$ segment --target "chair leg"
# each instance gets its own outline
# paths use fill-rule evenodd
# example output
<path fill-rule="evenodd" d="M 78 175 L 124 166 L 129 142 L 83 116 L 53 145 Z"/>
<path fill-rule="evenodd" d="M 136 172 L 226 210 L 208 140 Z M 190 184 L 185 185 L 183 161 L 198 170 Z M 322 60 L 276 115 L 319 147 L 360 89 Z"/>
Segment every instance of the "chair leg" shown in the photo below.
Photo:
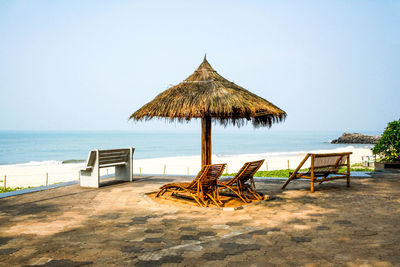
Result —
<path fill-rule="evenodd" d="M 310 180 L 310 191 L 313 192 L 314 192 L 314 180 L 312 177 Z"/>
<path fill-rule="evenodd" d="M 248 190 L 253 197 L 257 200 L 262 200 L 262 197 L 255 191 L 257 190 L 251 189 L 249 188 Z"/>
<path fill-rule="evenodd" d="M 283 189 L 291 182 L 291 181 L 295 179 L 296 175 L 296 173 L 294 173 L 286 180 L 285 184 L 280 188 Z"/>
<path fill-rule="evenodd" d="M 210 199 L 213 201 L 216 206 L 220 207 L 220 204 L 211 196 L 213 195 L 208 194 L 207 195 L 209 198 Z"/>
<path fill-rule="evenodd" d="M 222 201 L 221 201 L 218 189 L 218 188 L 217 186 L 214 190 L 214 193 L 216 196 L 217 201 L 221 204 L 219 205 L 223 205 Z"/>
<path fill-rule="evenodd" d="M 240 193 L 236 191 L 232 188 L 229 186 L 225 185 L 225 187 L 232 191 L 234 193 L 245 203 L 247 203 L 247 201 L 242 197 Z"/>
<path fill-rule="evenodd" d="M 327 178 L 327 175 L 324 175 L 321 179 L 322 180 L 318 183 L 319 185 L 322 184 L 325 180 L 323 179 Z"/>
<path fill-rule="evenodd" d="M 156 196 L 157 197 L 159 197 L 165 193 L 165 189 L 161 189 L 161 191 L 160 189 Z"/>
<path fill-rule="evenodd" d="M 250 185 L 250 189 L 249 187 L 248 190 L 256 199 L 257 200 L 261 200 L 263 199 L 258 193 L 256 190 L 256 188 L 255 184 L 254 179 L 251 179 Z"/>

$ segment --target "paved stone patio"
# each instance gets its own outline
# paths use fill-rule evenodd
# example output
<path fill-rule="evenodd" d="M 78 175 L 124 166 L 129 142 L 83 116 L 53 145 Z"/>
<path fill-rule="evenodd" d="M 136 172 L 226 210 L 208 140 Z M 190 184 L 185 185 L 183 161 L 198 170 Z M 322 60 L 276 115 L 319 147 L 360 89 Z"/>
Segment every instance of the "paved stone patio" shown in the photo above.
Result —
<path fill-rule="evenodd" d="M 185 180 L 184 178 L 158 177 L 137 177 L 133 183 L 108 182 L 99 189 L 81 188 L 75 185 L 0 199 L 0 265 L 7 266 L 206 266 L 400 266 L 400 173 L 376 173 L 370 178 L 352 178 L 352 187 L 346 188 L 344 179 L 316 186 L 316 193 L 309 193 L 309 183 L 301 181 L 292 182 L 285 191 L 279 190 L 284 181 L 256 181 L 257 188 L 272 198 L 234 211 L 157 203 L 148 198 L 144 193 L 154 191 L 164 183 Z"/>

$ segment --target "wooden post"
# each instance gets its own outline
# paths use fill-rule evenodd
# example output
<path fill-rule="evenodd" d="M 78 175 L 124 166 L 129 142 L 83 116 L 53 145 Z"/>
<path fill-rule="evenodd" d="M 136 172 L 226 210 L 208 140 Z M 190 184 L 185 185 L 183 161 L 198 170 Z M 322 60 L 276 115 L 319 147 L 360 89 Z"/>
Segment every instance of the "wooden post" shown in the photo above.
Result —
<path fill-rule="evenodd" d="M 288 169 L 290 169 L 289 164 L 289 160 L 287 160 Z"/>
<path fill-rule="evenodd" d="M 6 175 L 4 175 L 4 182 L 3 180 L 4 184 L 4 189 L 6 189 Z"/>
<path fill-rule="evenodd" d="M 189 175 L 189 168 L 187 168 L 187 175 Z"/>
<path fill-rule="evenodd" d="M 350 187 L 350 155 L 347 155 L 347 178 L 346 176 L 347 180 L 347 187 Z"/>
<path fill-rule="evenodd" d="M 266 162 L 266 171 L 268 171 L 268 162 Z"/>
<path fill-rule="evenodd" d="M 228 166 L 226 166 L 226 174 L 228 174 Z"/>
<path fill-rule="evenodd" d="M 48 173 L 46 173 L 46 186 L 48 186 Z"/>
<path fill-rule="evenodd" d="M 164 165 L 164 177 L 166 173 L 166 165 Z"/>
<path fill-rule="evenodd" d="M 205 165 L 210 165 L 211 163 L 211 150 L 212 152 L 211 143 L 211 117 L 207 116 L 205 116 L 202 120 L 202 144 L 201 159 L 202 167 Z"/>
<path fill-rule="evenodd" d="M 310 185 L 310 191 L 313 192 L 314 192 L 314 155 L 311 155 L 311 173 L 310 182 L 311 180 Z"/>
<path fill-rule="evenodd" d="M 106 174 L 108 175 L 108 167 L 106 170 Z"/>
<path fill-rule="evenodd" d="M 78 171 L 78 179 L 80 182 L 80 171 Z"/>
<path fill-rule="evenodd" d="M 142 173 L 141 168 L 139 168 L 140 170 L 140 176 Z"/>

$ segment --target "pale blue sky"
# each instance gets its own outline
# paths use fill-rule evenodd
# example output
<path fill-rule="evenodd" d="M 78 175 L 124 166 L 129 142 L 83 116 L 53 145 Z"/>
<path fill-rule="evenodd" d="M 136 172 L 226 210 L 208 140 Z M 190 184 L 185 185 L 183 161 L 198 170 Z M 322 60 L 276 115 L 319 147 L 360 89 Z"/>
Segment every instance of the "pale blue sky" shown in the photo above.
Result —
<path fill-rule="evenodd" d="M 383 130 L 388 121 L 400 118 L 400 1 L 39 1 L 4 1 L 0 1 L 0 130 L 126 130 L 161 129 L 199 130 L 199 124 L 170 124 L 162 122 L 133 123 L 127 121 L 129 115 L 170 86 L 179 83 L 194 71 L 201 62 L 205 52 L 210 63 L 221 75 L 276 104 L 288 113 L 288 120 L 272 129 L 293 130 L 297 129 L 354 131 Z"/>

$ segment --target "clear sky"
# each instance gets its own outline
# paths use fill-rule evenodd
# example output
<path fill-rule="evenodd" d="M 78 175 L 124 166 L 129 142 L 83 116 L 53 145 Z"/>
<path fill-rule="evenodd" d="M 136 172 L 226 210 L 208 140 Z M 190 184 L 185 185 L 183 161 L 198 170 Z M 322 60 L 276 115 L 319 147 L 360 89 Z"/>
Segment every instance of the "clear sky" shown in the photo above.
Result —
<path fill-rule="evenodd" d="M 165 89 L 182 81 L 196 69 L 207 52 L 207 60 L 221 75 L 270 101 L 288 113 L 286 121 L 272 129 L 298 130 L 382 131 L 387 122 L 400 118 L 400 1 L 191 1 L 4 1 L 0 1 L 0 130 L 132 130 L 155 129 L 199 130 L 199 123 L 184 124 L 159 122 L 134 123 L 127 120 L 130 115 Z"/>

